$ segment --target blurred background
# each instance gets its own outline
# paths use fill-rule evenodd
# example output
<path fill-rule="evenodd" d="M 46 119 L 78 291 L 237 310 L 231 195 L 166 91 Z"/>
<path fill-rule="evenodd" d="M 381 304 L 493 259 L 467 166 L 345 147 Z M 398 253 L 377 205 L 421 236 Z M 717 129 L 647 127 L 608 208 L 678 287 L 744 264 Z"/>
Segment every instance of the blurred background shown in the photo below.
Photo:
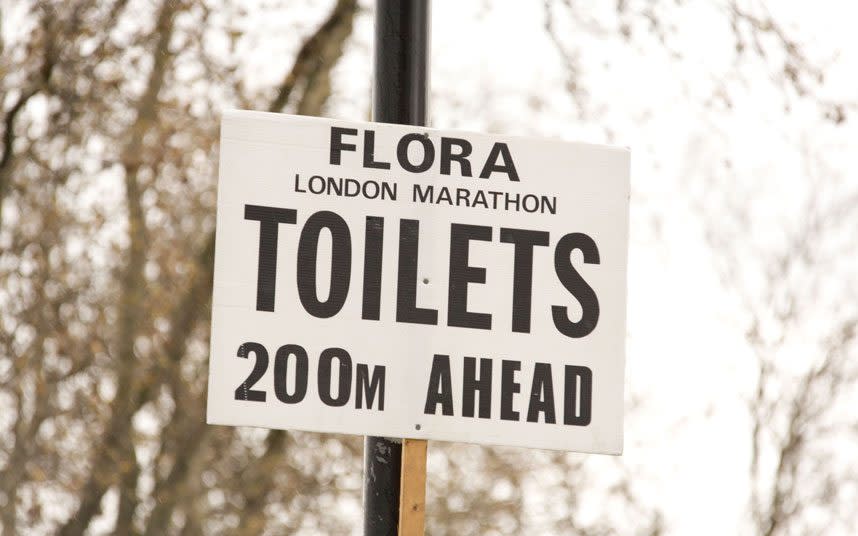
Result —
<path fill-rule="evenodd" d="M 744 535 L 855 534 L 858 529 L 858 254 L 855 247 L 858 193 L 858 3 L 845 0 L 807 2 L 744 0 L 435 1 L 432 9 L 431 126 L 622 145 L 633 149 L 625 454 L 621 458 L 430 442 L 427 535 Z M 361 523 L 362 438 L 205 425 L 205 410 L 219 121 L 222 109 L 241 108 L 361 120 L 369 119 L 373 2 L 362 0 L 0 0 L 0 457 L 0 523 L 3 535 L 358 534 Z"/>

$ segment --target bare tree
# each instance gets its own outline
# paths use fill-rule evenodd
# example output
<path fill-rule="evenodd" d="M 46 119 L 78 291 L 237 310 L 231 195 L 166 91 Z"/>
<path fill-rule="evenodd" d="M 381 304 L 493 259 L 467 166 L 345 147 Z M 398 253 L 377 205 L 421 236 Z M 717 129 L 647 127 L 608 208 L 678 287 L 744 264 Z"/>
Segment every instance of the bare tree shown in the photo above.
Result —
<path fill-rule="evenodd" d="M 744 431 L 750 450 L 748 520 L 751 532 L 765 536 L 855 531 L 856 521 L 849 499 L 858 464 L 851 448 L 858 423 L 849 407 L 855 403 L 856 381 L 856 300 L 858 267 L 844 240 L 858 224 L 854 209 L 858 193 L 841 170 L 829 163 L 825 144 L 807 143 L 792 148 L 804 166 L 789 177 L 756 174 L 738 168 L 729 154 L 708 155 L 698 150 L 689 151 L 685 192 L 699 215 L 725 290 L 736 297 L 739 327 L 755 367 L 747 373 L 753 381 L 746 404 L 749 424 Z M 736 90 L 760 83 L 748 73 L 765 74 L 786 116 L 793 107 L 810 104 L 817 112 L 819 131 L 839 129 L 857 111 L 857 101 L 831 100 L 823 89 L 828 67 L 839 54 L 831 49 L 823 60 L 809 57 L 802 44 L 768 8 L 764 2 L 729 1 L 713 4 L 712 11 L 731 27 L 732 69 L 728 79 L 712 79 L 711 98 L 698 104 L 701 110 L 712 109 L 714 114 L 732 108 Z M 680 59 L 684 53 L 674 40 L 677 14 L 687 3 L 674 1 L 639 3 L 620 1 L 615 12 L 601 18 L 591 15 L 589 7 L 571 2 L 545 2 L 545 27 L 565 70 L 567 91 L 586 122 L 588 118 L 588 88 L 582 82 L 581 51 L 570 46 L 561 28 L 573 27 L 600 36 L 610 35 L 615 27 L 629 48 L 654 39 L 670 55 Z M 738 388 L 731 396 L 742 397 L 745 383 L 737 380 Z M 772 237 L 772 220 L 779 223 L 777 238 Z M 770 208 L 761 212 L 761 202 Z"/>
<path fill-rule="evenodd" d="M 4 533 L 53 533 L 176 534 L 347 533 L 360 500 L 361 444 L 360 438 L 206 426 L 204 404 L 213 256 L 217 138 L 220 110 L 228 106 L 315 115 L 324 113 L 336 86 L 335 69 L 352 44 L 355 21 L 366 16 L 355 0 L 333 0 L 316 23 L 296 19 L 291 33 L 301 36 L 292 57 L 270 67 L 283 73 L 278 84 L 244 70 L 241 52 L 258 45 L 260 13 L 248 13 L 241 0 L 24 0 L 0 6 L 6 24 L 0 52 L 2 148 L 0 165 L 0 401 L 4 416 L 0 421 L 0 520 Z M 528 528 L 526 489 L 546 490 L 546 484 L 530 475 L 560 463 L 568 477 L 586 478 L 577 461 L 553 454 L 439 444 L 432 447 L 432 462 L 442 468 L 430 491 L 430 530 L 439 534 L 516 533 Z M 570 510 L 565 507 L 541 516 L 545 530 L 570 529 Z M 315 10 L 285 1 L 264 6 L 286 21 L 289 10 L 311 14 Z M 571 501 L 584 489 L 561 480 L 552 485 Z"/>
<path fill-rule="evenodd" d="M 204 426 L 204 363 L 213 252 L 214 159 L 220 92 L 226 92 L 226 101 L 309 114 L 320 114 L 330 92 L 330 72 L 340 57 L 358 11 L 356 1 L 337 1 L 324 21 L 305 41 L 283 81 L 268 97 L 243 94 L 233 65 L 209 54 L 206 33 L 224 29 L 206 2 L 164 0 L 147 13 L 146 6 L 120 0 L 112 3 L 89 1 L 31 3 L 19 20 L 32 28 L 20 40 L 4 43 L 3 71 L 20 75 L 3 78 L 6 100 L 2 179 L 3 205 L 17 209 L 3 218 L 4 355 L 11 359 L 3 371 L 3 394 L 16 412 L 4 452 L 2 523 L 7 532 L 58 529 L 59 534 L 83 534 L 102 512 L 108 494 L 116 495 L 114 533 L 210 532 L 229 525 L 206 521 L 210 504 L 200 497 L 203 471 L 215 471 L 213 487 L 230 500 L 219 507 L 235 516 L 236 498 L 242 499 L 243 530 L 256 534 L 266 523 L 267 496 L 277 488 L 299 496 L 295 482 L 278 482 L 270 468 L 284 463 L 288 450 L 285 432 L 271 432 L 262 456 L 250 456 L 243 467 L 215 463 L 219 452 L 234 450 L 236 460 L 257 444 L 228 431 Z M 49 490 L 73 507 L 44 511 Z M 299 511 L 310 516 L 321 506 L 305 503 Z M 217 9 L 235 12 L 240 8 L 225 2 Z M 106 31 L 126 24 L 126 32 Z M 284 507 L 298 509 L 286 496 Z"/>
<path fill-rule="evenodd" d="M 754 359 L 754 382 L 747 404 L 749 417 L 750 465 L 750 513 L 754 532 L 765 536 L 839 531 L 852 532 L 856 526 L 847 487 L 856 480 L 858 462 L 848 445 L 855 443 L 858 424 L 850 408 L 854 405 L 858 377 L 856 333 L 858 318 L 854 305 L 858 290 L 855 257 L 844 254 L 845 238 L 858 223 L 853 208 L 858 200 L 858 192 L 811 154 L 802 155 L 808 187 L 798 207 L 798 216 L 782 221 L 783 239 L 768 247 L 747 230 L 759 224 L 762 214 L 753 215 L 744 203 L 727 195 L 708 211 L 712 219 L 708 232 L 709 241 L 720 254 L 720 270 L 725 286 L 737 296 L 744 313 L 738 320 L 744 328 L 744 337 Z M 724 225 L 725 217 L 736 224 Z"/>
<path fill-rule="evenodd" d="M 271 63 L 266 73 L 250 72 L 244 60 L 263 38 L 259 14 L 247 13 L 244 0 L 19 0 L 0 3 L 4 32 L 0 43 L 0 392 L 0 519 L 4 534 L 178 534 L 345 533 L 353 528 L 360 499 L 361 439 L 333 435 L 207 426 L 204 422 L 213 251 L 218 123 L 221 109 L 235 107 L 316 115 L 327 113 L 338 88 L 337 68 L 353 50 L 363 50 L 352 32 L 366 14 L 355 0 L 331 0 L 322 9 L 286 0 L 264 3 L 274 19 L 295 21 L 277 28 L 294 42 L 291 52 Z M 828 269 L 816 249 L 801 250 L 853 226 L 847 204 L 824 196 L 814 200 L 788 248 L 770 255 L 764 293 L 749 297 L 747 341 L 759 361 L 757 391 L 750 403 L 754 525 L 760 534 L 791 534 L 814 526 L 811 508 L 834 513 L 838 487 L 855 464 L 825 465 L 827 437 L 842 437 L 842 411 L 853 377 L 855 311 L 845 308 L 820 339 L 816 358 L 786 383 L 779 352 L 784 343 L 767 327 L 773 322 L 786 333 L 800 322 L 814 294 L 791 295 L 820 283 Z M 432 534 L 661 534 L 663 517 L 634 486 L 634 478 L 621 467 L 610 480 L 597 476 L 580 455 L 437 443 L 430 451 L 429 527 Z M 773 68 L 783 83 L 816 102 L 831 123 L 843 122 L 853 105 L 828 102 L 815 93 L 822 71 L 772 18 L 756 7 L 726 2 L 722 13 L 734 23 L 741 54 L 776 44 L 789 53 Z M 545 29 L 557 48 L 581 117 L 592 115 L 577 53 L 562 36 L 561 23 L 591 31 L 595 22 L 573 2 L 550 3 Z M 617 24 L 598 29 L 629 40 L 642 27 L 669 43 L 670 27 L 662 22 L 675 2 L 619 3 L 615 7 Z M 585 500 L 594 495 L 601 506 L 597 521 L 581 521 Z M 533 497 L 553 497 L 551 504 L 534 504 Z M 747 213 L 739 209 L 729 217 L 740 223 Z M 798 286 L 792 278 L 799 273 L 810 279 Z M 357 97 L 366 109 L 368 94 Z"/>

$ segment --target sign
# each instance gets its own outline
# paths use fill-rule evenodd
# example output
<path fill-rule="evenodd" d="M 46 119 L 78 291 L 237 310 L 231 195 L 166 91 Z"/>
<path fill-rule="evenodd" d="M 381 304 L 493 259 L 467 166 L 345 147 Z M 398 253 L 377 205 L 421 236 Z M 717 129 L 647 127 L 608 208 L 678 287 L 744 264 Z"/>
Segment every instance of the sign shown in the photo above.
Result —
<path fill-rule="evenodd" d="M 208 423 L 556 449 L 615 454 L 622 452 L 622 436 L 629 195 L 629 153 L 625 149 L 559 141 L 477 134 L 398 125 L 355 122 L 233 110 L 224 114 L 222 124 L 208 408 Z"/>

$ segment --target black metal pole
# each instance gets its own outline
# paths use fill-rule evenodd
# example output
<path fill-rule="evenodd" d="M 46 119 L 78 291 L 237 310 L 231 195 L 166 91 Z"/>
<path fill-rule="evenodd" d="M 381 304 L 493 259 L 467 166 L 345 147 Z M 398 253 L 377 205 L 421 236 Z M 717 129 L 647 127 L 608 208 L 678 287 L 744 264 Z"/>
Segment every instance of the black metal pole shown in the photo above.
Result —
<path fill-rule="evenodd" d="M 429 40 L 429 0 L 376 0 L 373 99 L 373 121 L 381 122 L 425 126 L 427 121 L 428 68 Z M 401 460 L 402 450 L 401 440 L 368 436 L 365 440 L 364 463 L 364 536 L 397 536 L 398 526 Z"/>

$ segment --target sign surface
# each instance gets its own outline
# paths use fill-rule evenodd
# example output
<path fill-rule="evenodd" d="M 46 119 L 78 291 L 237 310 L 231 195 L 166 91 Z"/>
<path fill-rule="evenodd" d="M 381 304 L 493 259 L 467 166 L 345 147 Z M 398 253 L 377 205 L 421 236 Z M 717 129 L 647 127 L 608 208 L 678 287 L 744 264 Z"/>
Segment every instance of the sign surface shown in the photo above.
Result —
<path fill-rule="evenodd" d="M 224 114 L 222 126 L 208 408 L 208 423 L 506 445 L 615 454 L 622 453 L 622 438 L 629 196 L 629 153 L 625 149 L 567 142 L 436 130 L 422 127 L 353 122 L 233 110 Z"/>

